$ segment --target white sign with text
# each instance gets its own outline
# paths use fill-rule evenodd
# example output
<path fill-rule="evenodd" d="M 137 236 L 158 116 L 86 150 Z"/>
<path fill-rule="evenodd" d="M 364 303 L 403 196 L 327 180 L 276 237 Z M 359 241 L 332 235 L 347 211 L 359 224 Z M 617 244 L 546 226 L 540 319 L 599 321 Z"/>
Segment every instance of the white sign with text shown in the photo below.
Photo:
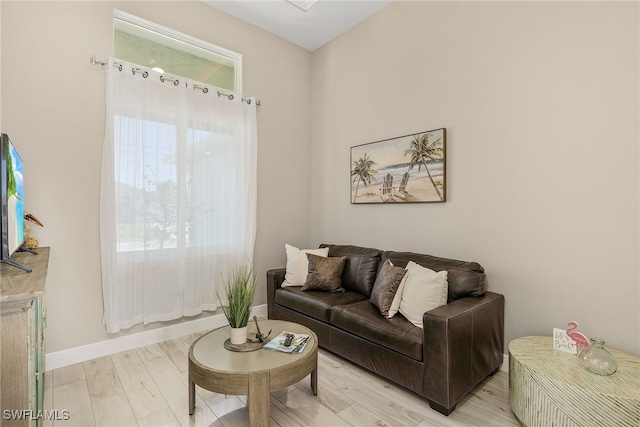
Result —
<path fill-rule="evenodd" d="M 553 343 L 554 349 L 572 354 L 577 356 L 577 348 L 576 342 L 567 335 L 566 330 L 555 328 L 553 330 Z"/>

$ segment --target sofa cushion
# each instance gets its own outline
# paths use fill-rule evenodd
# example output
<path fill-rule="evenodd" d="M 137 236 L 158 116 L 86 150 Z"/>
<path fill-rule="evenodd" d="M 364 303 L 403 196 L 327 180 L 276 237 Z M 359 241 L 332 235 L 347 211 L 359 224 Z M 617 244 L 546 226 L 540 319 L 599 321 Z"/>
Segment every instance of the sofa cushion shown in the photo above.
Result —
<path fill-rule="evenodd" d="M 381 316 L 377 308 L 367 300 L 341 305 L 335 305 L 331 311 L 331 325 L 373 342 L 419 361 L 423 359 L 423 330 L 413 325 L 402 316 L 396 316 L 390 320 Z"/>
<path fill-rule="evenodd" d="M 487 289 L 486 278 L 483 267 L 479 264 L 475 262 L 468 262 L 408 252 L 399 252 L 385 251 L 381 256 L 382 261 L 389 259 L 394 265 L 405 267 L 409 261 L 413 261 L 418 264 L 438 272 L 444 270 L 448 270 L 448 302 L 464 297 L 472 296 L 474 297 L 484 295 Z"/>
<path fill-rule="evenodd" d="M 371 295 L 370 300 L 380 311 L 383 316 L 387 317 L 389 313 L 389 309 L 400 284 L 407 270 L 401 267 L 393 266 L 389 260 L 386 260 L 381 267 L 374 284 Z"/>
<path fill-rule="evenodd" d="M 341 287 L 342 281 L 342 274 L 346 259 L 345 257 L 323 257 L 311 254 L 306 254 L 309 261 L 307 279 L 302 287 L 302 291 L 307 291 L 312 290 L 333 292 L 345 290 Z"/>
<path fill-rule="evenodd" d="M 343 272 L 342 283 L 343 288 L 360 293 L 370 298 L 371 293 L 376 277 L 382 251 L 377 249 L 348 245 L 321 244 L 321 248 L 329 247 L 329 257 L 347 257 Z"/>
<path fill-rule="evenodd" d="M 335 305 L 348 304 L 357 301 L 365 300 L 369 304 L 369 300 L 361 294 L 349 291 L 341 292 L 302 291 L 300 287 L 287 287 L 275 290 L 275 303 L 304 314 L 317 320 L 329 323 L 331 315 L 331 310 Z"/>
<path fill-rule="evenodd" d="M 285 244 L 285 248 L 287 259 L 285 279 L 281 286 L 302 286 L 306 280 L 308 272 L 308 262 L 307 253 L 311 253 L 315 255 L 327 257 L 328 255 L 328 248 L 312 249 L 305 249 L 301 250 L 289 244 Z"/>

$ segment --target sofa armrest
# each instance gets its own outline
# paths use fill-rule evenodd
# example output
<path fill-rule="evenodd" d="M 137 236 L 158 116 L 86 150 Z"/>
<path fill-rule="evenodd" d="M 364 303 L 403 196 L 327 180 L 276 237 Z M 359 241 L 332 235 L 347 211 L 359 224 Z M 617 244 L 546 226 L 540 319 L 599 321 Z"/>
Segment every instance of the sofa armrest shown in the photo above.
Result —
<path fill-rule="evenodd" d="M 425 313 L 423 317 L 424 335 L 423 355 L 425 364 L 424 375 L 424 394 L 429 400 L 432 407 L 439 406 L 450 412 L 463 397 L 485 378 L 495 372 L 502 365 L 504 344 L 504 296 L 487 291 L 483 297 L 465 297 Z"/>
<path fill-rule="evenodd" d="M 277 269 L 272 269 L 267 271 L 267 288 L 268 318 L 271 319 L 273 318 L 275 299 L 275 291 L 280 288 L 285 278 L 286 268 L 279 268 Z"/>

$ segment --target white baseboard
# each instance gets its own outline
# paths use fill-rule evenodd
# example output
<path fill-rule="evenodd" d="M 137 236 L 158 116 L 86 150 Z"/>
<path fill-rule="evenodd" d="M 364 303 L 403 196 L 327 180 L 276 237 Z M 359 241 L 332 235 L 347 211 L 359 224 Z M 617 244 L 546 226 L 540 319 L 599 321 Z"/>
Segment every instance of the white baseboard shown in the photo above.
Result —
<path fill-rule="evenodd" d="M 227 325 L 227 321 L 223 314 L 211 316 L 191 321 L 111 339 L 69 349 L 46 354 L 46 370 L 48 371 L 116 353 L 181 337 L 187 335 L 214 329 Z M 253 307 L 252 314 L 266 319 L 267 313 L 267 304 Z"/>

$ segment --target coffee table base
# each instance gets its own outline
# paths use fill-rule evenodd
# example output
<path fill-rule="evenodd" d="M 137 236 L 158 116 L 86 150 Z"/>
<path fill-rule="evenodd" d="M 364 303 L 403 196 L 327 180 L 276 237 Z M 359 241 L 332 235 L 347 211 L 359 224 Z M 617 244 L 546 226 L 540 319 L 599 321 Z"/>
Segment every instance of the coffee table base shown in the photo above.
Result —
<path fill-rule="evenodd" d="M 317 396 L 317 336 L 309 329 L 293 323 L 280 321 L 269 321 L 267 328 L 277 330 L 290 330 L 297 333 L 308 333 L 312 338 L 301 355 L 294 355 L 263 349 L 251 353 L 265 352 L 259 359 L 262 365 L 260 369 L 252 370 L 256 364 L 256 359 L 246 365 L 238 359 L 234 359 L 242 368 L 236 369 L 235 364 L 230 365 L 216 366 L 214 354 L 218 351 L 227 352 L 219 342 L 228 332 L 223 329 L 214 331 L 199 338 L 191 347 L 189 353 L 189 415 L 194 414 L 196 397 L 195 386 L 197 385 L 207 390 L 223 394 L 248 396 L 247 406 L 249 414 L 249 422 L 251 426 L 268 426 L 270 417 L 270 393 L 299 382 L 310 374 L 310 383 L 313 394 Z M 239 358 L 246 357 L 247 353 L 232 353 Z M 210 357 L 206 364 L 197 358 L 198 354 L 204 359 Z M 223 358 L 229 355 L 222 353 L 217 353 Z M 263 362 L 271 358 L 273 362 Z M 199 349 L 193 354 L 197 345 Z"/>
<path fill-rule="evenodd" d="M 268 418 L 269 412 L 269 405 L 261 405 L 254 402 L 269 402 L 269 375 L 267 370 L 262 372 L 250 374 L 249 378 L 248 395 L 248 405 L 250 417 L 250 421 L 252 420 L 251 413 L 255 414 L 258 419 L 261 417 L 257 414 L 262 414 L 266 411 Z M 195 390 L 196 382 L 190 379 L 189 384 L 189 415 L 193 415 L 195 408 Z M 317 368 L 311 372 L 310 377 L 311 389 L 315 397 L 318 394 L 317 385 Z"/>

